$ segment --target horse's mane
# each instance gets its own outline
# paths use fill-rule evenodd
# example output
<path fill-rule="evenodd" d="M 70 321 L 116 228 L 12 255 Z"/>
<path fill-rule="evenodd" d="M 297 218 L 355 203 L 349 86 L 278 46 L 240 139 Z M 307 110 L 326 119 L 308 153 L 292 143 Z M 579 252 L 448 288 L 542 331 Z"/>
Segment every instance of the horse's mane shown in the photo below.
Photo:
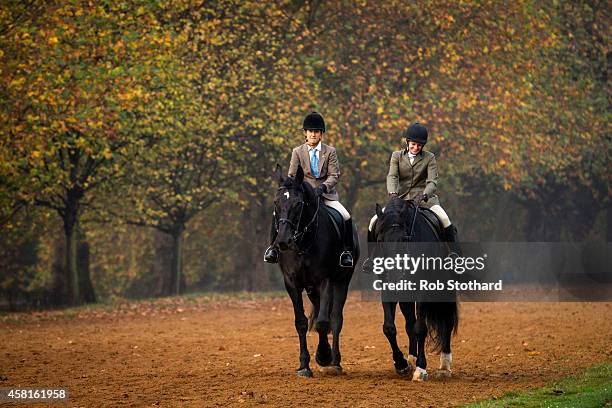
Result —
<path fill-rule="evenodd" d="M 410 213 L 409 209 L 411 208 L 411 202 L 408 202 L 400 198 L 393 198 L 388 202 L 386 206 L 382 217 L 378 220 L 379 226 L 379 232 L 388 228 L 393 224 L 404 223 L 410 217 Z"/>
<path fill-rule="evenodd" d="M 314 190 L 312 186 L 308 182 L 304 181 L 300 184 L 298 184 L 295 177 L 289 176 L 282 181 L 280 188 L 297 189 L 303 192 L 305 196 L 304 198 L 307 199 L 314 197 Z"/>

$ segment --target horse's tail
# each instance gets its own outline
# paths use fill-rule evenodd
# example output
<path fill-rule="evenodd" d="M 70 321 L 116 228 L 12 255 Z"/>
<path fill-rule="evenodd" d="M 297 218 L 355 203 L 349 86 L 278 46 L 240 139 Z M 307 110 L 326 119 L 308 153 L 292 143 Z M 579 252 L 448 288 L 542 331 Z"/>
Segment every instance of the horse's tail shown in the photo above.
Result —
<path fill-rule="evenodd" d="M 312 307 L 309 314 L 308 319 L 308 331 L 316 331 L 315 327 L 315 322 L 316 318 L 315 313 L 315 309 L 316 308 Z M 333 291 L 330 295 L 330 301 L 329 299 L 330 304 L 328 317 L 331 321 L 331 306 L 333 303 Z M 331 326 L 329 326 L 327 332 L 328 334 L 331 333 Z"/>
<path fill-rule="evenodd" d="M 458 307 L 456 302 L 427 302 L 421 303 L 417 309 L 421 316 L 425 321 L 428 329 L 429 335 L 433 343 L 434 352 L 438 352 L 442 350 L 445 339 L 448 339 L 452 335 L 457 333 L 459 321 L 459 316 Z"/>

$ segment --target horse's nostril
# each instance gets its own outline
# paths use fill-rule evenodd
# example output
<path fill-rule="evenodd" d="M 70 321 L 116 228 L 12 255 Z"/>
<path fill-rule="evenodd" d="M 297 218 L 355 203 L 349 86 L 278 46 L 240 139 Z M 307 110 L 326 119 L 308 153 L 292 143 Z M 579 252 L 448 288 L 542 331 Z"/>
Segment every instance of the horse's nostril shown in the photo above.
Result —
<path fill-rule="evenodd" d="M 287 250 L 289 246 L 288 245 L 286 242 L 281 242 L 278 244 L 280 249 L 282 250 L 280 251 L 284 251 Z"/>

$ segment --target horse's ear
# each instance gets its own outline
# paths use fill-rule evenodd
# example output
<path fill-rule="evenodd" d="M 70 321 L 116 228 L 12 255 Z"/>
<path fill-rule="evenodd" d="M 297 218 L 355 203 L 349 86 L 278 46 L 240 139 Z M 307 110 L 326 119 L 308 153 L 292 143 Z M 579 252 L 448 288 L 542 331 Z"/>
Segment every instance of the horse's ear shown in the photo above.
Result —
<path fill-rule="evenodd" d="M 379 219 L 383 216 L 383 214 L 381 206 L 377 203 L 376 204 L 376 214 Z"/>
<path fill-rule="evenodd" d="M 298 167 L 295 178 L 298 185 L 301 185 L 303 181 L 304 177 L 304 172 L 300 164 Z"/>
<path fill-rule="evenodd" d="M 282 169 L 281 167 L 277 162 L 276 167 L 274 174 L 274 179 L 279 185 L 283 182 L 282 173 Z"/>

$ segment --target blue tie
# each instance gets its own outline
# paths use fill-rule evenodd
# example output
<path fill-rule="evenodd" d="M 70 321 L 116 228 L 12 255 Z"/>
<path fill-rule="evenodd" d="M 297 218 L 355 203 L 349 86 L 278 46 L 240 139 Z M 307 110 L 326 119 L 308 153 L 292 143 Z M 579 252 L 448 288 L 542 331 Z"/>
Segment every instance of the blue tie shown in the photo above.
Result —
<path fill-rule="evenodd" d="M 319 178 L 318 161 L 317 155 L 316 153 L 316 149 L 311 149 L 310 153 L 311 153 L 310 163 L 311 171 L 311 172 L 315 178 Z"/>

